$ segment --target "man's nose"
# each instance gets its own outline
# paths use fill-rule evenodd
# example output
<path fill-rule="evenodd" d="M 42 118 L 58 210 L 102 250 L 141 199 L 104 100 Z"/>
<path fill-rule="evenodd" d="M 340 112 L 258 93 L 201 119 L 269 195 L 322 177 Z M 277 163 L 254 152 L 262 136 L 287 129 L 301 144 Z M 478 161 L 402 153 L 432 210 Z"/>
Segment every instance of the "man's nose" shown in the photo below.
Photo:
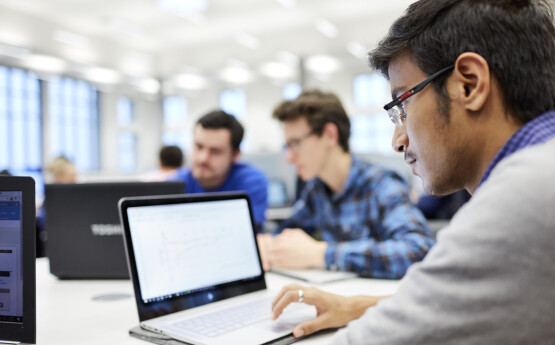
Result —
<path fill-rule="evenodd" d="M 291 149 L 287 148 L 285 152 L 285 160 L 289 163 L 290 163 L 294 164 L 296 159 L 296 154 Z"/>
<path fill-rule="evenodd" d="M 207 161 L 209 156 L 209 151 L 207 150 L 201 149 L 197 151 L 197 156 L 199 161 L 204 162 L 206 162 Z"/>
<path fill-rule="evenodd" d="M 394 151 L 404 153 L 408 145 L 408 137 L 406 131 L 405 126 L 396 126 L 393 134 L 392 143 L 392 147 Z"/>

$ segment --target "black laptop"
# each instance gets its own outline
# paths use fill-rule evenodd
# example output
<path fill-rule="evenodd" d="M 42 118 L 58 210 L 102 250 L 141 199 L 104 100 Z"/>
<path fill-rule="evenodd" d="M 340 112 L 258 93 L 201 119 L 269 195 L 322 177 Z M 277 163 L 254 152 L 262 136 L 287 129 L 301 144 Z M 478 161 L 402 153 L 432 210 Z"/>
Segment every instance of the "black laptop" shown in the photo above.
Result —
<path fill-rule="evenodd" d="M 0 176 L 0 344 L 35 344 L 36 340 L 35 254 L 35 184 L 33 179 L 28 177 L 16 177 Z"/>
<path fill-rule="evenodd" d="M 180 194 L 184 193 L 185 187 L 183 182 L 173 181 L 171 182 L 125 182 L 70 184 L 46 184 L 45 189 L 45 227 L 47 234 L 46 250 L 50 263 L 50 269 L 51 273 L 62 279 L 125 279 L 129 278 L 117 205 L 119 200 L 123 197 Z"/>

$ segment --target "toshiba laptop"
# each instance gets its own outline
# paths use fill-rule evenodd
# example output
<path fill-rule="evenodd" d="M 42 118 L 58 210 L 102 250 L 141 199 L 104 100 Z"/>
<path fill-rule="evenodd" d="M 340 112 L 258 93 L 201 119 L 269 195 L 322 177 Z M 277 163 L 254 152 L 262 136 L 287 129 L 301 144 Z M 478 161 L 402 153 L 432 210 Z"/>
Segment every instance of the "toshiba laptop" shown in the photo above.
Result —
<path fill-rule="evenodd" d="M 51 273 L 62 279 L 129 279 L 129 274 L 126 261 L 118 210 L 118 202 L 122 197 L 152 195 L 182 194 L 185 189 L 184 182 L 124 182 L 69 184 L 46 184 L 45 189 L 45 227 L 47 234 L 46 250 L 49 260 Z"/>
<path fill-rule="evenodd" d="M 0 176 L 0 344 L 35 344 L 36 340 L 35 251 L 35 184 L 33 179 L 29 177 L 18 177 Z"/>
<path fill-rule="evenodd" d="M 277 321 L 271 321 L 271 302 L 278 292 L 267 290 L 258 250 L 249 198 L 243 193 L 214 193 L 182 196 L 127 198 L 120 201 L 120 211 L 126 248 L 139 316 L 142 328 L 193 344 L 260 344 L 269 342 L 289 335 L 296 324 L 316 317 L 315 308 L 303 304 L 293 303 Z"/>

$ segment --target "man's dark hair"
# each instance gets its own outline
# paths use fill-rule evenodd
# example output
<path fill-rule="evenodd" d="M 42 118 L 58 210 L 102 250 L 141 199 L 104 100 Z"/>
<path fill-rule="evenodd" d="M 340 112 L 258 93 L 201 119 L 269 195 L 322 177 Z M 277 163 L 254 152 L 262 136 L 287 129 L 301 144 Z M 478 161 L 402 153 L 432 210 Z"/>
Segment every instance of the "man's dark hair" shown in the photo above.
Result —
<path fill-rule="evenodd" d="M 323 133 L 324 128 L 327 123 L 331 123 L 335 124 L 338 130 L 338 143 L 345 152 L 349 152 L 350 121 L 339 98 L 334 93 L 329 93 L 314 89 L 303 91 L 296 99 L 284 101 L 275 108 L 272 116 L 282 122 L 294 120 L 305 117 L 313 133 L 320 135 Z"/>
<path fill-rule="evenodd" d="M 182 166 L 184 162 L 184 158 L 182 150 L 176 146 L 164 146 L 160 151 L 159 155 L 160 163 L 163 167 L 178 168 Z"/>
<path fill-rule="evenodd" d="M 388 77 L 389 62 L 405 50 L 409 52 L 412 62 L 425 73 L 430 75 L 454 63 L 459 55 L 465 52 L 474 52 L 482 56 L 488 62 L 491 73 L 498 82 L 502 92 L 504 105 L 520 123 L 525 123 L 547 111 L 555 108 L 555 28 L 553 22 L 553 11 L 545 0 L 420 0 L 409 7 L 403 16 L 392 25 L 388 34 L 369 55 L 370 65 Z M 448 74 L 438 78 L 432 83 L 439 97 L 439 106 L 442 113 L 448 114 L 450 100 L 445 89 Z"/>
<path fill-rule="evenodd" d="M 197 122 L 198 125 L 200 125 L 205 129 L 220 129 L 224 128 L 229 130 L 231 134 L 231 145 L 234 150 L 238 150 L 244 134 L 244 128 L 234 116 L 227 113 L 221 110 L 215 110 L 201 117 Z"/>

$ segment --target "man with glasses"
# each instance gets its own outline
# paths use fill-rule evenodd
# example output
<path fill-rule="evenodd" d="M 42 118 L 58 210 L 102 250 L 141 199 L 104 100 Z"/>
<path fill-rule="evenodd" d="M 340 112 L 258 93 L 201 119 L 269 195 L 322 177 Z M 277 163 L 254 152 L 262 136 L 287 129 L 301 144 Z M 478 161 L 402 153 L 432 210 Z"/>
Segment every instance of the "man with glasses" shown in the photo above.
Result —
<path fill-rule="evenodd" d="M 354 157 L 349 151 L 350 121 L 339 99 L 333 94 L 312 90 L 303 92 L 296 100 L 282 102 L 274 111 L 274 117 L 283 122 L 286 141 L 286 159 L 295 165 L 300 179 L 307 181 L 299 199 L 293 207 L 293 213 L 290 219 L 281 224 L 276 232 L 281 234 L 274 237 L 268 234 L 258 236 L 264 268 L 303 268 L 324 267 L 335 270 L 353 271 L 362 276 L 380 278 L 401 278 L 412 263 L 422 260 L 435 241 L 422 214 L 409 200 L 408 186 L 397 173 Z"/>
<path fill-rule="evenodd" d="M 415 3 L 394 23 L 386 37 L 370 55 L 370 64 L 389 78 L 394 100 L 385 107 L 396 126 L 393 139 L 393 148 L 403 155 L 415 174 L 421 176 L 426 192 L 439 195 L 465 189 L 474 196 L 439 234 L 437 243 L 422 262 L 414 265 L 400 283 L 397 293 L 389 298 L 367 297 L 344 297 L 297 285 L 285 287 L 273 303 L 274 317 L 278 316 L 286 305 L 300 299 L 317 307 L 318 318 L 295 327 L 294 336 L 310 334 L 319 329 L 349 325 L 334 336 L 335 344 L 555 344 L 555 339 L 555 76 L 555 31 L 552 5 L 544 0 L 422 0 Z"/>

